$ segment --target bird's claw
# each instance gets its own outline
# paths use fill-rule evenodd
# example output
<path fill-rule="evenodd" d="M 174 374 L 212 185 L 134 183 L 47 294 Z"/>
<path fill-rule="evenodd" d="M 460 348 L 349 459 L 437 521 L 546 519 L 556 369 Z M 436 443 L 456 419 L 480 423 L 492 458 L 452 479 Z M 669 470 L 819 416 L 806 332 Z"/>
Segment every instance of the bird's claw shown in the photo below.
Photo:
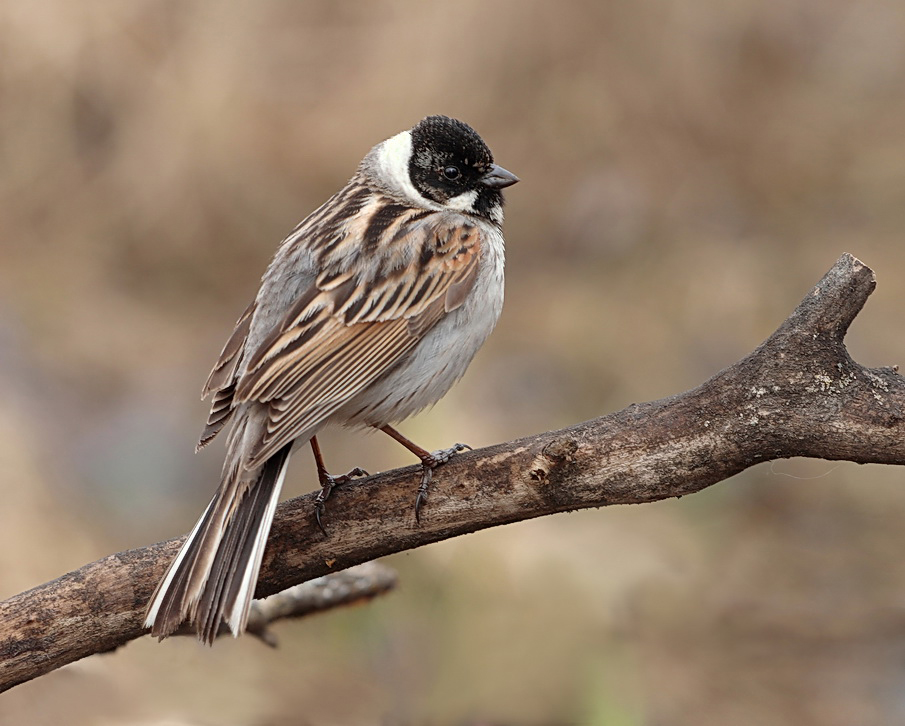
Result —
<path fill-rule="evenodd" d="M 321 489 L 315 500 L 315 517 L 317 525 L 326 537 L 327 532 L 322 522 L 322 517 L 325 511 L 325 504 L 327 500 L 336 486 L 347 483 L 357 477 L 368 476 L 368 472 L 360 467 L 356 467 L 343 475 L 335 476 L 325 473 L 320 478 Z"/>
<path fill-rule="evenodd" d="M 422 459 L 422 473 L 420 483 L 418 488 L 415 506 L 415 512 L 416 522 L 420 524 L 420 511 L 422 506 L 427 499 L 427 494 L 432 478 L 433 469 L 448 462 L 453 455 L 465 450 L 472 450 L 471 446 L 461 443 L 456 443 L 451 447 L 433 452 Z"/>
<path fill-rule="evenodd" d="M 472 450 L 472 447 L 466 444 L 456 443 L 451 447 L 433 452 L 429 456 L 422 460 L 423 466 L 432 469 L 440 465 L 448 462 L 453 455 L 465 450 Z"/>

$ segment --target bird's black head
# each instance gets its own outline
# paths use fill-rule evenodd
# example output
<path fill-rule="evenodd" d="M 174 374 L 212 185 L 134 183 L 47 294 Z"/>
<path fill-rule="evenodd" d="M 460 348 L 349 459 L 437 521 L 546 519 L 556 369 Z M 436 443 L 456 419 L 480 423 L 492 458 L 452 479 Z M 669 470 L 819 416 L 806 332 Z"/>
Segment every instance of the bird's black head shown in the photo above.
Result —
<path fill-rule="evenodd" d="M 413 185 L 421 195 L 441 205 L 460 211 L 479 215 L 499 224 L 503 199 L 501 189 L 517 182 L 519 178 L 495 164 L 490 150 L 481 138 L 469 125 L 455 119 L 438 115 L 425 118 L 411 130 L 412 148 L 409 164 L 409 175 Z"/>

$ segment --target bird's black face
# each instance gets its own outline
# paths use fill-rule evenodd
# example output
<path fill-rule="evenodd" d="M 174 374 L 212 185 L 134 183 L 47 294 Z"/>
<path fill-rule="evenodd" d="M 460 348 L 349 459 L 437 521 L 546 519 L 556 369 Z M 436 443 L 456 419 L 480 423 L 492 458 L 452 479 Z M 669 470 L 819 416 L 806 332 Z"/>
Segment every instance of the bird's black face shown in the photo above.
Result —
<path fill-rule="evenodd" d="M 412 129 L 412 152 L 409 164 L 409 175 L 414 186 L 422 196 L 448 208 L 485 217 L 498 223 L 503 201 L 501 189 L 519 181 L 514 175 L 494 164 L 491 152 L 479 135 L 468 124 L 443 116 L 432 116 L 424 119 Z"/>

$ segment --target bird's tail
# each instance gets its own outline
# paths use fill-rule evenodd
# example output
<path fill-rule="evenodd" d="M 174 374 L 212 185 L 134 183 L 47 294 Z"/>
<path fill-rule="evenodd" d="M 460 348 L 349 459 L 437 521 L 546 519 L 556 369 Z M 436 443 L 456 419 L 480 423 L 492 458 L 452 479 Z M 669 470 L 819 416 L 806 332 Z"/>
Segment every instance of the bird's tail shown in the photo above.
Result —
<path fill-rule="evenodd" d="M 224 472 L 224 478 L 219 489 L 178 553 L 150 600 L 144 624 L 159 639 L 170 636 L 186 619 L 193 625 L 200 640 L 211 645 L 223 620 L 236 637 L 245 629 L 267 538 L 288 464 L 291 442 L 275 454 L 254 472 L 242 472 L 238 466 Z"/>

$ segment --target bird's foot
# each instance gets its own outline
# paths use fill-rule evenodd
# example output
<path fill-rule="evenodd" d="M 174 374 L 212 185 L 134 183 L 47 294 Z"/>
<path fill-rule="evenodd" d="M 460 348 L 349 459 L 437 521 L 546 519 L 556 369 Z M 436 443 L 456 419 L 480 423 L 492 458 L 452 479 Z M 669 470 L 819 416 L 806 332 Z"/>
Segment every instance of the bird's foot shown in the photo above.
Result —
<path fill-rule="evenodd" d="M 347 483 L 357 477 L 368 476 L 368 472 L 358 466 L 344 475 L 336 476 L 323 472 L 320 477 L 320 483 L 321 489 L 315 500 L 315 518 L 318 526 L 325 536 L 327 532 L 322 522 L 322 518 L 325 511 L 325 504 L 327 500 L 336 486 Z"/>
<path fill-rule="evenodd" d="M 439 466 L 448 462 L 453 455 L 462 451 L 473 449 L 467 444 L 457 443 L 449 448 L 432 452 L 428 456 L 421 457 L 422 467 L 422 472 L 415 505 L 415 512 L 416 522 L 420 522 L 420 511 L 423 504 L 426 500 L 428 491 L 432 478 L 432 471 Z"/>

